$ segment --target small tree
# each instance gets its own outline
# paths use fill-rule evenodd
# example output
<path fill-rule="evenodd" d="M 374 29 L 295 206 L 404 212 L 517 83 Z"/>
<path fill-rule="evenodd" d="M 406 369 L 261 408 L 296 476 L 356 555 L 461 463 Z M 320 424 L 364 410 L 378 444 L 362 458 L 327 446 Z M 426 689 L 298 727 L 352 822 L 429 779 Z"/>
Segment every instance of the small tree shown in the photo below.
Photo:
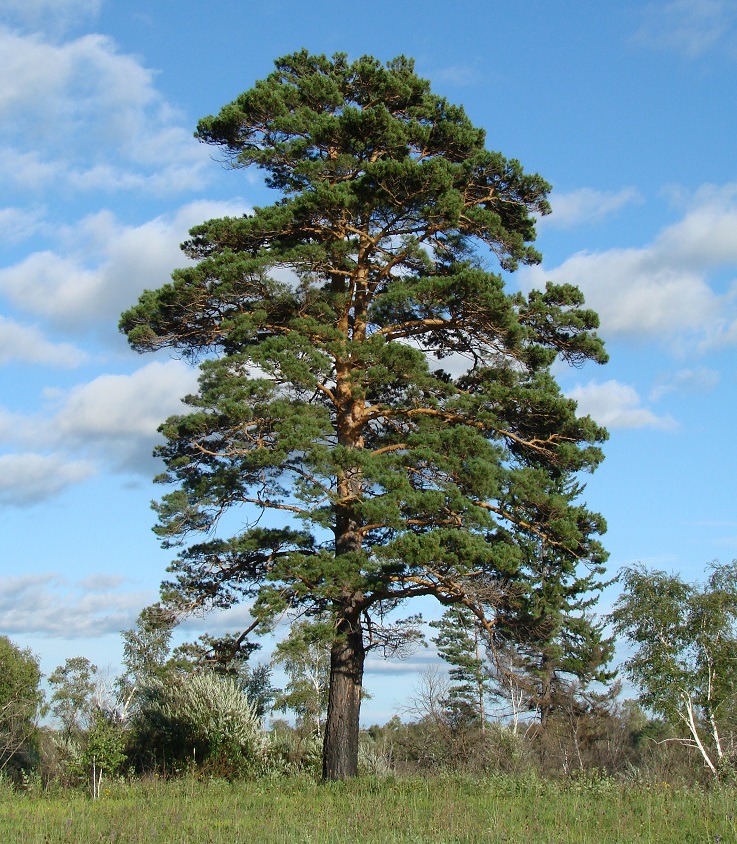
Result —
<path fill-rule="evenodd" d="M 606 434 L 562 395 L 550 371 L 554 362 L 605 361 L 596 314 L 584 308 L 581 292 L 571 285 L 550 285 L 527 296 L 505 290 L 503 277 L 486 269 L 493 259 L 504 272 L 541 260 L 533 246 L 535 215 L 548 213 L 547 182 L 485 146 L 485 132 L 473 126 L 463 109 L 434 94 L 404 56 L 383 65 L 372 57 L 313 56 L 303 51 L 278 60 L 273 73 L 198 126 L 197 137 L 220 148 L 234 168 L 259 167 L 280 195 L 274 204 L 243 217 L 209 221 L 193 230 L 183 250 L 193 262 L 157 291 L 146 291 L 120 322 L 133 347 L 144 352 L 168 347 L 202 362 L 199 392 L 186 400 L 190 410 L 163 425 L 164 482 L 177 486 L 157 505 L 159 533 L 166 546 L 183 546 L 163 595 L 178 613 L 255 599 L 252 611 L 267 629 L 286 608 L 318 617 L 328 612 L 332 628 L 329 697 L 323 756 L 323 776 L 337 780 L 357 773 L 360 704 L 364 665 L 372 628 L 409 598 L 432 595 L 445 605 L 464 604 L 491 629 L 502 575 L 518 556 L 522 537 L 542 536 L 562 553 L 584 561 L 595 525 L 588 520 L 538 522 L 538 506 L 551 477 L 594 469 Z M 228 537 L 226 512 L 241 506 L 252 512 L 234 521 L 245 528 Z M 468 364 L 457 377 L 438 363 L 452 355 Z M 273 528 L 259 518 L 263 510 L 278 511 L 283 519 Z"/>
<path fill-rule="evenodd" d="M 271 667 L 263 662 L 251 667 L 249 660 L 251 654 L 261 646 L 247 640 L 244 633 L 219 637 L 204 634 L 195 642 L 183 644 L 174 649 L 170 664 L 180 670 L 186 671 L 208 669 L 215 673 L 233 678 L 245 693 L 251 706 L 259 717 L 264 717 L 277 693 L 271 682 Z"/>
<path fill-rule="evenodd" d="M 158 764 L 176 771 L 188 763 L 209 764 L 220 770 L 239 772 L 261 762 L 267 752 L 267 741 L 261 720 L 234 679 L 208 670 L 202 670 L 172 678 L 167 683 L 155 679 L 143 690 L 140 704 L 134 720 L 139 761 L 147 765 Z"/>
<path fill-rule="evenodd" d="M 123 725 L 117 717 L 116 712 L 94 707 L 90 717 L 88 727 L 79 761 L 81 762 L 85 772 L 91 775 L 92 796 L 94 800 L 100 798 L 103 775 L 110 777 L 118 773 L 126 759 L 125 749 L 127 738 Z"/>
<path fill-rule="evenodd" d="M 570 689 L 585 691 L 593 682 L 608 683 L 617 674 L 607 668 L 613 656 L 614 640 L 604 634 L 605 621 L 595 619 L 592 611 L 603 589 L 610 582 L 602 580 L 607 553 L 594 537 L 605 532 L 607 526 L 601 516 L 575 503 L 584 488 L 571 474 L 563 473 L 548 479 L 546 489 L 530 490 L 529 494 L 536 507 L 538 532 L 531 532 L 521 541 L 518 565 L 507 570 L 506 599 L 501 606 L 495 627 L 492 665 L 498 689 L 506 700 L 516 687 L 516 699 L 524 698 L 529 708 L 537 712 L 543 728 L 555 712 L 566 712 L 570 706 Z M 561 553 L 561 547 L 548 541 L 547 535 L 554 532 L 562 536 L 589 535 L 586 558 L 570 553 Z"/>
<path fill-rule="evenodd" d="M 510 724 L 513 735 L 517 736 L 523 717 L 531 712 L 539 711 L 537 703 L 537 692 L 533 678 L 529 675 L 525 659 L 518 651 L 514 643 L 502 641 L 495 643 L 489 658 L 488 670 L 490 691 L 494 704 L 494 716 L 501 721 Z"/>
<path fill-rule="evenodd" d="M 711 772 L 716 776 L 726 757 L 722 720 L 734 703 L 737 687 L 737 560 L 729 564 L 712 563 L 710 574 L 705 583 L 688 584 L 679 577 L 660 571 L 650 571 L 641 566 L 625 568 L 620 574 L 623 590 L 610 616 L 615 630 L 634 648 L 634 655 L 625 662 L 625 672 L 641 691 L 640 700 L 643 706 L 673 723 L 684 724 L 689 737 L 683 741 L 696 749 Z"/>
<path fill-rule="evenodd" d="M 282 711 L 291 710 L 296 714 L 298 728 L 306 729 L 318 737 L 322 737 L 325 715 L 327 710 L 330 669 L 331 629 L 323 623 L 303 621 L 294 624 L 288 637 L 277 645 L 272 660 L 273 664 L 282 666 L 288 678 L 286 688 L 275 695 L 274 708 Z"/>
<path fill-rule="evenodd" d="M 50 705 L 51 711 L 61 722 L 66 739 L 86 728 L 93 709 L 93 699 L 96 688 L 97 667 L 84 657 L 73 657 L 66 660 L 63 666 L 58 666 L 49 677 L 49 684 L 52 689 Z"/>
<path fill-rule="evenodd" d="M 122 632 L 124 672 L 118 680 L 118 696 L 121 720 L 126 720 L 137 703 L 137 696 L 143 688 L 155 680 L 162 680 L 169 671 L 170 646 L 175 620 L 170 613 L 166 613 L 156 604 L 142 610 L 137 619 L 135 627 Z"/>
<path fill-rule="evenodd" d="M 445 612 L 441 620 L 430 624 L 440 632 L 433 640 L 437 646 L 439 655 L 451 666 L 449 672 L 450 681 L 446 705 L 457 721 L 468 721 L 478 724 L 483 734 L 486 726 L 486 699 L 491 690 L 487 661 L 488 636 L 474 614 L 467 607 L 452 607 Z"/>

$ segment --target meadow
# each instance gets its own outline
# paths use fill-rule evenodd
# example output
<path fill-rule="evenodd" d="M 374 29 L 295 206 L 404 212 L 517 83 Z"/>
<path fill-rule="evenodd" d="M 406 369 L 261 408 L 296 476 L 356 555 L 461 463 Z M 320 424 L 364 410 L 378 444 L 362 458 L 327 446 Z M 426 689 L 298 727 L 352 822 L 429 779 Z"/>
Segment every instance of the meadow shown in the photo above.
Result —
<path fill-rule="evenodd" d="M 661 783 L 656 785 L 630 784 L 611 779 L 590 777 L 560 783 L 531 777 L 443 777 L 364 779 L 324 785 L 306 777 L 233 782 L 187 778 L 173 781 L 151 780 L 103 785 L 101 798 L 94 801 L 80 792 L 39 793 L 4 790 L 0 804 L 0 840 L 5 844 L 80 844 L 164 842 L 170 844 L 343 844 L 347 841 L 371 844 L 482 844 L 662 844 L 692 842 L 720 844 L 737 841 L 735 814 L 737 791 L 730 787 L 689 788 Z"/>

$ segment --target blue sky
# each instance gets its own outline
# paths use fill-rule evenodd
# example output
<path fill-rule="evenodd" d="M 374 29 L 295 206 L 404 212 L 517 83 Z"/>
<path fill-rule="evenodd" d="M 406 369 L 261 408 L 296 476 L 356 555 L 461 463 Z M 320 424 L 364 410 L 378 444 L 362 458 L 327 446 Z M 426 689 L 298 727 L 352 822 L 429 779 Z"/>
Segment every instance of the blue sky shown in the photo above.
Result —
<path fill-rule="evenodd" d="M 199 117 L 212 113 L 270 72 L 274 58 L 304 47 L 313 52 L 412 56 L 437 93 L 464 105 L 473 121 L 487 130 L 487 143 L 553 183 L 553 214 L 538 227 L 542 266 L 521 270 L 508 280 L 526 290 L 550 279 L 577 283 L 600 314 L 611 363 L 557 372 L 565 391 L 611 431 L 606 461 L 588 483 L 585 500 L 608 519 L 609 572 L 637 561 L 698 579 L 709 561 L 737 557 L 735 410 L 737 323 L 737 5 L 731 0 L 586 1 L 582 0 L 459 0 L 455 3 L 374 0 L 373 4 L 177 0 L 1 0 L 0 16 L 0 632 L 38 653 L 47 675 L 68 656 L 83 655 L 115 670 L 120 660 L 119 632 L 155 597 L 169 558 L 151 534 L 155 430 L 195 382 L 195 372 L 165 355 L 137 356 L 117 331 L 117 317 L 147 287 L 159 287 L 182 260 L 177 247 L 192 224 L 274 201 L 255 174 L 227 171 L 191 135 Z M 415 671 L 432 657 L 423 651 L 405 663 L 370 664 L 364 721 L 384 720 L 411 694 Z M 226 622 L 213 620 L 187 638 Z M 601 603 L 606 610 L 617 591 L 612 589 Z"/>

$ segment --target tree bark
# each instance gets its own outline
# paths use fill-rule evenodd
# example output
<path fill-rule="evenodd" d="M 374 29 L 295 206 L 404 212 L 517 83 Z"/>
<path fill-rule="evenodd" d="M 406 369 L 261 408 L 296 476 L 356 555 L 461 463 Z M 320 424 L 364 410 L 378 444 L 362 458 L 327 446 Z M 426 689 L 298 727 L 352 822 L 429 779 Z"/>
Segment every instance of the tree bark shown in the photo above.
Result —
<path fill-rule="evenodd" d="M 331 670 L 328 706 L 323 751 L 323 780 L 340 780 L 356 776 L 358 772 L 358 754 L 361 694 L 365 656 L 362 629 L 358 618 L 352 620 L 344 616 L 339 620 L 337 634 L 331 649 Z"/>
<path fill-rule="evenodd" d="M 337 604 L 335 637 L 332 644 L 328 706 L 323 747 L 323 780 L 340 780 L 357 776 L 361 694 L 365 655 L 361 618 L 362 594 L 356 586 L 362 543 L 357 505 L 363 494 L 363 479 L 359 463 L 341 470 L 337 479 L 338 501 L 335 505 L 335 558 L 343 558 L 347 567 L 341 597 Z M 336 358 L 336 433 L 340 446 L 358 451 L 363 449 L 362 418 L 365 405 L 363 397 L 354 395 L 351 358 Z M 355 342 L 364 340 L 365 321 L 360 308 L 356 306 L 352 316 L 345 310 L 337 326 L 346 339 Z M 341 290 L 344 286 L 343 278 L 333 279 L 333 290 Z M 359 279 L 365 288 L 365 271 Z"/>

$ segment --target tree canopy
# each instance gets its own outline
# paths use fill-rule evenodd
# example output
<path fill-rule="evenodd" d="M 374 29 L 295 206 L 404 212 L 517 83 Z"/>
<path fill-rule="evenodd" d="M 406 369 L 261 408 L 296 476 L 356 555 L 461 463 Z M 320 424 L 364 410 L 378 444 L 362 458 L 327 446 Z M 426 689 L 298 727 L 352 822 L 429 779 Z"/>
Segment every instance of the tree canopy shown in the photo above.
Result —
<path fill-rule="evenodd" d="M 549 213 L 547 182 L 485 146 L 485 130 L 473 126 L 463 109 L 434 94 L 409 59 L 400 56 L 384 65 L 371 57 L 313 56 L 304 51 L 277 60 L 275 71 L 197 127 L 199 140 L 217 146 L 233 169 L 257 166 L 280 198 L 242 217 L 211 220 L 193 229 L 182 250 L 192 262 L 122 316 L 121 328 L 140 352 L 168 348 L 201 362 L 200 391 L 186 399 L 188 411 L 165 422 L 160 453 L 167 467 L 160 480 L 175 486 L 156 506 L 164 545 L 181 547 L 163 596 L 179 612 L 252 601 L 252 614 L 265 627 L 284 610 L 332 619 L 331 679 L 324 749 L 324 776 L 347 777 L 356 771 L 360 693 L 366 649 L 400 640 L 387 618 L 404 600 L 422 595 L 465 606 L 490 629 L 507 572 L 518 567 L 521 543 L 538 536 L 570 559 L 585 560 L 603 523 L 580 506 L 565 508 L 552 520 L 544 518 L 552 478 L 596 468 L 606 433 L 561 393 L 550 369 L 557 358 L 574 365 L 606 359 L 595 316 L 573 285 L 551 285 L 527 295 L 506 289 L 502 273 L 541 259 L 533 247 L 536 215 Z M 282 519 L 261 520 L 266 510 Z"/>
<path fill-rule="evenodd" d="M 29 767 L 36 752 L 35 742 L 36 722 L 42 713 L 44 696 L 40 687 L 41 675 L 38 658 L 27 648 L 21 649 L 6 636 L 0 635 L 0 773 L 8 769 Z"/>
<path fill-rule="evenodd" d="M 93 712 L 93 695 L 95 691 L 95 678 L 99 669 L 85 657 L 74 657 L 66 659 L 64 665 L 57 667 L 48 679 L 52 692 L 50 702 L 51 711 L 61 723 L 65 736 L 69 738 L 84 729 Z"/>
<path fill-rule="evenodd" d="M 615 631 L 626 639 L 635 650 L 624 666 L 626 673 L 641 690 L 640 701 L 647 708 L 671 721 L 685 726 L 690 737 L 684 742 L 696 748 L 712 773 L 717 774 L 726 757 L 727 749 L 722 735 L 727 724 L 733 726 L 735 697 L 737 686 L 737 560 L 729 564 L 711 564 L 709 576 L 704 583 L 687 584 L 679 576 L 661 571 L 650 571 L 641 566 L 625 568 L 620 575 L 624 590 L 615 604 L 611 617 Z"/>

